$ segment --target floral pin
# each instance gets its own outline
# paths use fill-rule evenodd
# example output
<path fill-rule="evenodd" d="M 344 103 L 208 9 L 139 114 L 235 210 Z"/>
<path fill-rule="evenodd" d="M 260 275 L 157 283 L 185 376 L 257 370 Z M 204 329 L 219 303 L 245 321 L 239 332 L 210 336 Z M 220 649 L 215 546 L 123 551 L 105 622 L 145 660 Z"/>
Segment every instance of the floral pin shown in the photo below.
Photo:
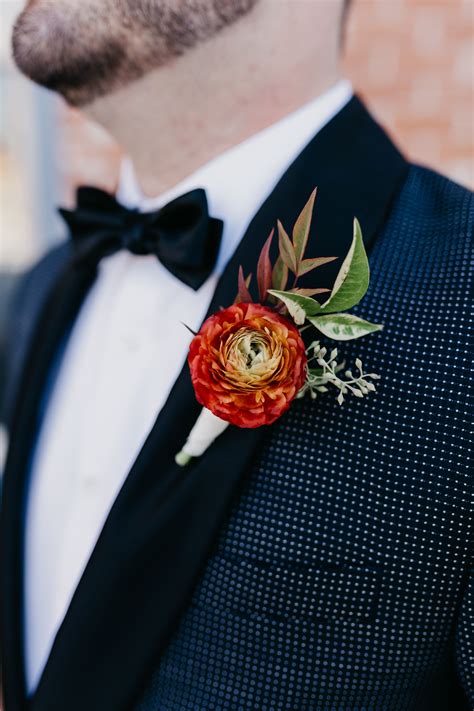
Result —
<path fill-rule="evenodd" d="M 194 457 L 201 456 L 217 437 L 231 424 L 239 427 L 252 428 L 273 424 L 288 409 L 293 401 L 308 394 L 313 400 L 333 386 L 338 392 L 337 399 L 341 406 L 347 394 L 360 398 L 375 390 L 374 380 L 380 377 L 374 373 L 364 374 L 360 359 L 355 360 L 356 374 L 337 361 L 337 347 L 330 351 L 315 339 L 306 349 L 301 333 L 312 326 L 324 336 L 335 341 L 351 340 L 382 329 L 382 325 L 371 323 L 347 312 L 363 299 L 369 284 L 369 266 L 358 221 L 354 220 L 353 240 L 331 290 L 319 288 L 299 289 L 297 279 L 337 257 L 305 258 L 316 194 L 315 189 L 295 223 L 291 239 L 278 220 L 279 256 L 273 266 L 270 257 L 270 248 L 274 235 L 273 229 L 262 250 L 257 264 L 258 303 L 253 302 L 249 289 L 252 276 L 245 278 L 241 267 L 239 271 L 237 299 L 233 305 L 210 316 L 192 340 L 188 356 L 191 378 L 197 400 L 203 408 L 182 449 L 176 456 L 176 462 L 183 467 Z M 329 292 L 328 298 L 321 304 L 312 296 Z M 288 288 L 291 273 L 292 285 Z"/>

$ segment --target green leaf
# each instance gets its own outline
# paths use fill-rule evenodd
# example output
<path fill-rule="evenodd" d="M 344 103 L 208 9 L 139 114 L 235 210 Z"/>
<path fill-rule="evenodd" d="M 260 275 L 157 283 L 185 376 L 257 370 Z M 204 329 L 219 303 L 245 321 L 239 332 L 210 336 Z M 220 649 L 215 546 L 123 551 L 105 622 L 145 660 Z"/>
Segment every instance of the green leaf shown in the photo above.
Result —
<path fill-rule="evenodd" d="M 315 187 L 308 201 L 299 216 L 295 224 L 293 231 L 293 244 L 297 265 L 303 258 L 307 244 L 310 230 L 312 214 L 317 190 Z"/>
<path fill-rule="evenodd" d="M 297 325 L 303 324 L 307 316 L 313 316 L 319 313 L 321 308 L 318 302 L 311 298 L 300 294 L 277 290 L 269 290 L 268 293 L 274 296 L 278 299 L 283 302 Z"/>
<path fill-rule="evenodd" d="M 288 281 L 288 277 L 289 271 L 287 265 L 283 261 L 280 255 L 277 260 L 273 269 L 272 278 L 272 288 L 279 290 L 285 290 Z"/>
<path fill-rule="evenodd" d="M 362 299 L 366 292 L 369 284 L 369 265 L 363 242 L 361 230 L 359 223 L 356 218 L 354 221 L 354 234 L 351 246 L 338 274 L 330 296 L 321 308 L 322 313 L 331 313 L 348 310 L 357 304 Z"/>
<path fill-rule="evenodd" d="M 297 270 L 297 261 L 293 245 L 289 237 L 283 227 L 280 221 L 278 221 L 279 246 L 280 256 L 290 271 L 292 271 L 296 276 Z"/>
<path fill-rule="evenodd" d="M 341 341 L 353 340 L 382 329 L 383 325 L 371 323 L 351 314 L 341 313 L 337 313 L 307 318 L 315 327 L 326 336 L 334 340 Z"/>
<path fill-rule="evenodd" d="M 320 257 L 318 258 L 305 259 L 299 262 L 298 267 L 298 277 L 302 276 L 307 273 L 318 267 L 330 262 L 334 261 L 338 257 Z"/>

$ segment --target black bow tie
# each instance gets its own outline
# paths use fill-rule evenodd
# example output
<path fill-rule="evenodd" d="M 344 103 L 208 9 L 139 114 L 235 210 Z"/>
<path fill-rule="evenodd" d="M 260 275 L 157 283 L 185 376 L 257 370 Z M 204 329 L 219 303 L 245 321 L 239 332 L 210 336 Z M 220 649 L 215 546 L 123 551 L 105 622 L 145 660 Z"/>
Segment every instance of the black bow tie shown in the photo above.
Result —
<path fill-rule="evenodd" d="M 143 213 L 125 208 L 111 195 L 97 188 L 89 187 L 80 187 L 77 192 L 77 208 L 72 211 L 60 209 L 60 213 L 68 224 L 73 239 L 77 244 L 77 260 L 96 263 L 102 258 L 122 249 L 127 249 L 136 255 L 154 254 L 171 273 L 195 290 L 201 286 L 210 274 L 215 263 L 220 245 L 223 224 L 221 220 L 209 217 L 206 194 L 203 189 L 195 189 L 173 200 L 158 211 Z"/>

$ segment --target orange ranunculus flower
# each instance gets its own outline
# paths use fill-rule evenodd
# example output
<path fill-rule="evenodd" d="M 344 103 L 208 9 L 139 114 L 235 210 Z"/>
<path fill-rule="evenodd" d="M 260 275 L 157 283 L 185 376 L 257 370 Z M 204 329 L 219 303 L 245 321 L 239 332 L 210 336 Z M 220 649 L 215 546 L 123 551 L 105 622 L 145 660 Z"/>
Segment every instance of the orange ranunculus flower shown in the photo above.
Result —
<path fill-rule="evenodd" d="M 304 343 L 298 330 L 290 321 L 269 308 L 256 303 L 238 303 L 209 317 L 191 343 L 188 358 L 193 386 L 198 401 L 215 415 L 239 427 L 254 428 L 272 423 L 286 411 L 305 381 L 307 362 Z"/>

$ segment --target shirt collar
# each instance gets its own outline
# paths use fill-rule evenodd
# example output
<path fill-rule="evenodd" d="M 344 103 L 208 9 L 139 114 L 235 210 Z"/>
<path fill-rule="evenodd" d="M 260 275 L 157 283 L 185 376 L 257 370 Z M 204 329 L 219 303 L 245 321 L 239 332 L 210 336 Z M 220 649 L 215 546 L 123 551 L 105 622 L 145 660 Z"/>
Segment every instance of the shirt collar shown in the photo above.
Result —
<path fill-rule="evenodd" d="M 287 116 L 213 159 L 169 190 L 156 197 L 143 196 L 136 179 L 131 161 L 127 158 L 123 159 L 117 194 L 118 201 L 128 207 L 146 211 L 157 210 L 174 198 L 192 189 L 199 187 L 206 189 L 210 214 L 224 221 L 222 244 L 215 270 L 220 273 L 232 254 L 254 214 L 271 192 L 283 174 L 309 141 L 347 104 L 353 93 L 351 82 L 341 79 L 327 91 Z"/>

